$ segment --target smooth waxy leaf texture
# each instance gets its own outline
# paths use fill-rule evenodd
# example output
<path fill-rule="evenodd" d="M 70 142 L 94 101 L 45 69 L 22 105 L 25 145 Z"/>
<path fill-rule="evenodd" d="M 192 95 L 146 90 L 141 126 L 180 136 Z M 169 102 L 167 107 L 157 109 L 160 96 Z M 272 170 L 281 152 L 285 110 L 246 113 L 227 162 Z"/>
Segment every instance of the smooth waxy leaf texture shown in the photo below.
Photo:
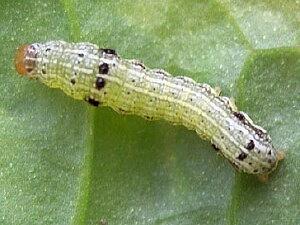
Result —
<path fill-rule="evenodd" d="M 0 41 L 2 57 L 0 72 L 0 224 L 207 224 L 297 224 L 300 220 L 300 177 L 299 173 L 300 125 L 300 97 L 299 2 L 295 1 L 189 1 L 63 1 L 58 2 L 38 1 L 27 1 L 13 2 L 1 1 L 0 16 Z M 238 107 L 249 114 L 254 121 L 268 130 L 276 146 L 286 152 L 286 159 L 272 175 L 267 183 L 260 183 L 256 177 L 237 173 L 221 157 L 216 155 L 209 143 L 200 139 L 195 133 L 179 126 L 173 126 L 163 121 L 150 122 L 138 117 L 120 115 L 107 108 L 92 108 L 85 103 L 71 99 L 58 90 L 50 89 L 35 81 L 20 78 L 14 69 L 13 60 L 16 49 L 21 44 L 60 39 L 67 41 L 88 41 L 104 47 L 114 48 L 122 57 L 139 59 L 152 68 L 162 68 L 175 75 L 186 75 L 198 81 L 221 87 L 223 95 L 235 97 Z"/>

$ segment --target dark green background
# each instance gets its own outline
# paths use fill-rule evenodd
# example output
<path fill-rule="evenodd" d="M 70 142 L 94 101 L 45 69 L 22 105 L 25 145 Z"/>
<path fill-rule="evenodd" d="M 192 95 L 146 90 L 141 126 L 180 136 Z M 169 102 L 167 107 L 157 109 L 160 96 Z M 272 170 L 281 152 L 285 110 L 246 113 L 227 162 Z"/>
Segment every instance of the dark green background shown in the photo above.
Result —
<path fill-rule="evenodd" d="M 54 1 L 2 1 L 0 5 L 0 45 L 1 49 L 0 72 L 0 224 L 99 224 L 102 219 L 110 225 L 131 224 L 181 225 L 208 224 L 299 224 L 300 218 L 300 51 L 299 1 L 226 1 L 186 1 L 182 0 L 150 1 L 74 1 L 70 0 Z M 236 173 L 227 162 L 215 154 L 209 143 L 200 139 L 195 133 L 180 126 L 173 126 L 163 121 L 149 122 L 135 116 L 122 116 L 107 108 L 92 108 L 85 103 L 71 99 L 58 90 L 49 89 L 38 82 L 19 77 L 14 69 L 13 60 L 16 49 L 21 44 L 59 39 L 70 41 L 88 41 L 103 47 L 115 48 L 122 57 L 140 59 L 150 67 L 163 68 L 175 75 L 186 75 L 198 81 L 221 87 L 223 95 L 235 97 L 238 107 L 249 114 L 257 123 L 268 130 L 276 146 L 286 152 L 286 159 L 272 175 L 268 183 L 261 183 L 253 176 Z"/>

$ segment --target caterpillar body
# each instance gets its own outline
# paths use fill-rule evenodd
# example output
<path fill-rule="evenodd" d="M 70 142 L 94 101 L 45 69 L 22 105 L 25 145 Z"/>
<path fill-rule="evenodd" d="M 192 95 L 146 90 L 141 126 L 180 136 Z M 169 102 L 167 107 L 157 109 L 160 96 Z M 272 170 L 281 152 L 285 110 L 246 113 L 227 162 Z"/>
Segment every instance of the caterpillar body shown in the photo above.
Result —
<path fill-rule="evenodd" d="M 50 87 L 62 89 L 65 93 L 76 99 L 84 100 L 94 106 L 102 105 L 111 107 L 119 113 L 128 114 L 135 114 L 151 120 L 164 119 L 172 123 L 183 125 L 189 129 L 195 130 L 202 138 L 210 140 L 213 147 L 231 163 L 237 170 L 252 174 L 268 174 L 276 168 L 278 161 L 283 158 L 282 154 L 273 147 L 271 139 L 265 130 L 254 124 L 247 114 L 238 110 L 230 99 L 219 95 L 219 92 L 207 84 L 197 83 L 189 77 L 174 77 L 163 70 L 157 69 L 149 69 L 139 61 L 123 59 L 112 49 L 104 49 L 90 43 L 69 43 L 62 41 L 51 41 L 44 43 L 38 43 L 21 46 L 17 52 L 15 60 L 15 65 L 18 73 L 38 80 Z"/>

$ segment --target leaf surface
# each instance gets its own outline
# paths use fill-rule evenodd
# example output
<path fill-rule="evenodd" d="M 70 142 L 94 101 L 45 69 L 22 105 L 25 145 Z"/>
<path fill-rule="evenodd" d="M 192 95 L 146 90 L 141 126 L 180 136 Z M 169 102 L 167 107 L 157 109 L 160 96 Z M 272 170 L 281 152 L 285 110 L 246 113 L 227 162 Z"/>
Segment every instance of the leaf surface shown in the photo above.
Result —
<path fill-rule="evenodd" d="M 300 172 L 300 131 L 300 98 L 299 1 L 232 1 L 228 0 L 214 1 L 81 1 L 63 0 L 59 2 L 37 1 L 32 0 L 15 2 L 3 0 L 0 9 L 0 41 L 2 57 L 0 71 L 0 223 L 5 224 L 125 224 L 282 224 L 297 224 L 300 220 Z M 162 68 L 174 75 L 186 75 L 198 81 L 221 87 L 223 95 L 235 97 L 239 109 L 248 113 L 255 122 L 269 131 L 275 145 L 286 153 L 286 158 L 272 175 L 267 183 L 261 183 L 253 176 L 236 173 L 227 162 L 215 153 L 209 142 L 201 140 L 193 131 L 161 121 L 150 122 L 136 116 L 122 116 L 105 107 L 95 109 L 82 102 L 71 99 L 58 90 L 50 89 L 35 81 L 20 78 L 14 69 L 13 60 L 17 47 L 21 44 L 61 39 L 68 41 L 88 41 L 103 47 L 114 48 L 122 57 L 140 59 L 151 68 Z"/>

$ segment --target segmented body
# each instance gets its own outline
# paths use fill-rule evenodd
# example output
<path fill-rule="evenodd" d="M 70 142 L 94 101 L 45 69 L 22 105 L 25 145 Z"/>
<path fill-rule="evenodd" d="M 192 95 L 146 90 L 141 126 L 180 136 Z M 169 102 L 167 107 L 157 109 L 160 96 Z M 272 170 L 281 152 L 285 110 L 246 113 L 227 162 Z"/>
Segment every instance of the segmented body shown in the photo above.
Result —
<path fill-rule="evenodd" d="M 137 60 L 126 60 L 118 56 L 114 50 L 108 49 L 102 49 L 91 43 L 68 43 L 61 41 L 52 41 L 42 44 L 37 43 L 20 48 L 16 58 L 16 65 L 18 72 L 39 80 L 50 87 L 62 89 L 67 94 L 76 99 L 84 100 L 95 106 L 101 105 L 111 107 L 120 113 L 129 114 L 135 114 L 152 120 L 163 119 L 175 124 L 181 124 L 189 129 L 194 130 L 203 138 L 210 140 L 214 148 L 226 158 L 238 170 L 253 174 L 266 174 L 274 170 L 279 159 L 278 152 L 274 149 L 269 136 L 262 128 L 254 124 L 246 114 L 237 110 L 234 104 L 229 98 L 221 96 L 210 85 L 197 83 L 192 79 L 185 77 L 174 77 L 162 70 L 148 68 Z"/>

